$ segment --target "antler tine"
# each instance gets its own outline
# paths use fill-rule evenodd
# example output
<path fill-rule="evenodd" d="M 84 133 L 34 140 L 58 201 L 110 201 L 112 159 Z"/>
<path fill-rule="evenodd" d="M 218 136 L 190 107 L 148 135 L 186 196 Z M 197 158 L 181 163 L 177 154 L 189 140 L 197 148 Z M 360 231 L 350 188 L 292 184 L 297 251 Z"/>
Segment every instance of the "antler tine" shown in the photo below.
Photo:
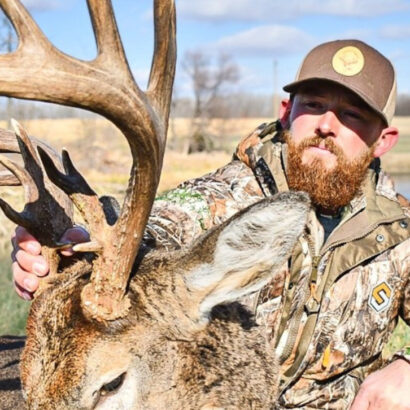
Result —
<path fill-rule="evenodd" d="M 129 69 L 125 69 L 126 64 L 114 64 L 113 57 L 120 58 L 123 52 L 118 39 L 103 33 L 103 29 L 97 29 L 97 40 L 100 50 L 108 49 L 115 44 L 117 52 L 100 54 L 95 60 L 89 62 L 78 60 L 61 52 L 51 44 L 33 20 L 19 0 L 0 0 L 0 6 L 7 15 L 19 34 L 20 43 L 16 52 L 11 53 L 0 56 L 0 94 L 25 99 L 32 99 L 84 108 L 98 113 L 112 120 L 117 119 L 116 126 L 122 117 L 115 108 L 121 100 L 133 100 L 129 104 L 134 109 L 142 108 L 140 101 L 130 94 L 135 93 L 140 95 Z M 113 14 L 109 10 L 112 4 L 107 0 L 101 3 L 104 7 L 100 10 L 95 1 L 90 0 L 90 12 L 93 19 L 98 21 Z M 103 41 L 108 41 L 109 47 L 102 46 Z M 112 31 L 116 28 L 114 20 Z M 126 62 L 124 54 L 121 59 Z M 100 22 L 94 27 L 100 27 Z M 128 114 L 131 108 L 127 106 Z"/>
<path fill-rule="evenodd" d="M 0 153 L 16 153 L 20 154 L 20 146 L 15 133 L 9 130 L 0 129 Z M 55 164 L 59 170 L 62 170 L 61 158 L 48 144 L 34 137 L 30 136 L 29 139 L 31 143 L 34 147 L 41 147 L 52 159 Z"/>
<path fill-rule="evenodd" d="M 14 132 L 8 130 L 0 129 L 0 153 L 20 153 L 20 148 Z M 35 147 L 41 147 L 50 157 L 58 169 L 62 170 L 61 159 L 52 148 L 42 141 L 38 140 L 34 137 L 30 137 L 31 144 Z M 17 186 L 21 185 L 21 181 L 8 171 L 0 171 L 0 186 Z"/>
<path fill-rule="evenodd" d="M 111 64 L 116 64 L 120 69 L 120 73 L 125 71 L 131 75 L 120 37 L 110 1 L 108 0 L 87 0 L 89 10 L 95 36 L 99 58 L 109 58 Z"/>
<path fill-rule="evenodd" d="M 34 202 L 38 199 L 39 193 L 38 195 L 38 190 L 29 172 L 4 156 L 0 154 L 0 163 L 10 171 L 15 177 L 19 181 L 19 185 L 23 185 L 25 192 L 25 198 L 27 202 Z M 20 222 L 14 221 L 16 223 Z"/>
<path fill-rule="evenodd" d="M 4 12 L 12 23 L 16 31 L 20 41 L 19 48 L 28 47 L 29 44 L 31 48 L 38 48 L 39 43 L 41 42 L 43 47 L 49 46 L 52 47 L 52 45 L 44 35 L 38 26 L 24 7 L 19 1 L 13 0 L 0 0 L 0 6 Z"/>
<path fill-rule="evenodd" d="M 72 221 L 73 211 L 71 202 L 67 196 L 57 187 L 46 178 L 34 146 L 23 127 L 16 121 L 12 119 L 12 125 L 15 131 L 18 144 L 20 149 L 20 153 L 24 162 L 24 169 L 9 161 L 5 162 L 4 158 L 2 162 L 21 182 L 26 192 L 26 206 L 23 212 L 28 215 L 29 212 L 34 215 L 38 226 L 36 234 L 44 245 L 45 244 L 51 248 L 59 239 L 66 229 L 72 226 Z M 46 219 L 46 224 L 42 219 Z M 62 162 L 60 158 L 58 162 Z"/>
<path fill-rule="evenodd" d="M 29 173 L 22 167 L 0 154 L 0 163 L 9 170 L 24 188 L 25 192 L 25 198 L 27 202 L 35 202 L 39 196 L 38 190 L 33 181 Z M 33 223 L 33 219 L 31 214 L 27 212 L 16 212 L 7 202 L 0 198 L 0 207 L 8 218 L 16 224 L 23 226 L 28 229 L 31 230 Z"/>
<path fill-rule="evenodd" d="M 106 227 L 104 223 L 105 219 L 103 208 L 99 201 L 97 194 L 91 188 L 72 163 L 67 151 L 63 150 L 62 157 L 62 161 L 66 174 L 59 171 L 47 152 L 38 146 L 38 151 L 48 176 L 50 180 L 62 189 L 72 200 L 82 215 L 85 221 L 91 230 L 91 236 L 100 239 L 104 229 Z"/>
<path fill-rule="evenodd" d="M 17 141 L 15 133 L 9 130 L 1 129 L 0 130 L 0 152 L 3 153 L 20 153 L 20 150 L 19 145 Z M 37 144 L 40 141 L 36 141 Z"/>
<path fill-rule="evenodd" d="M 157 105 L 164 117 L 168 119 L 173 82 L 176 64 L 176 43 L 175 39 L 176 25 L 176 19 L 175 6 L 173 2 L 166 2 L 165 4 L 159 0 L 155 0 L 154 5 L 155 36 L 154 43 L 154 53 L 151 71 L 148 86 L 148 95 L 152 95 L 153 102 Z"/>

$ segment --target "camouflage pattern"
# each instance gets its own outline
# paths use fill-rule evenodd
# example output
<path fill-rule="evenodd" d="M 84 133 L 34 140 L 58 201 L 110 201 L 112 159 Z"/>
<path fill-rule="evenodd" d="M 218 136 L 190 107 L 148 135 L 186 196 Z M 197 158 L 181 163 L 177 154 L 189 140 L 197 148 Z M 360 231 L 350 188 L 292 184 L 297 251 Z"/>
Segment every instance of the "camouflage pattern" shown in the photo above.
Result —
<path fill-rule="evenodd" d="M 391 179 L 376 166 L 370 169 L 361 193 L 344 209 L 341 222 L 324 243 L 324 230 L 312 209 L 305 235 L 300 238 L 290 262 L 283 267 L 275 282 L 244 302 L 255 312 L 258 323 L 264 327 L 268 339 L 279 355 L 281 366 L 279 408 L 334 409 L 349 408 L 361 383 L 368 374 L 384 365 L 381 351 L 396 325 L 399 315 L 410 325 L 410 209 L 406 200 L 396 195 Z M 188 245 L 203 232 L 225 220 L 239 210 L 267 196 L 288 188 L 282 165 L 286 163 L 286 146 L 281 141 L 276 122 L 261 127 L 241 141 L 232 161 L 220 169 L 201 178 L 188 181 L 159 198 L 155 203 L 147 230 L 147 240 L 151 241 L 151 246 L 177 249 Z M 396 355 L 409 360 L 409 349 L 405 348 Z"/>
<path fill-rule="evenodd" d="M 189 244 L 202 233 L 210 228 L 219 224 L 243 208 L 263 198 L 262 192 L 255 179 L 252 170 L 238 160 L 234 160 L 226 166 L 219 169 L 215 172 L 196 179 L 187 181 L 175 189 L 157 198 L 153 208 L 146 232 L 148 237 L 155 242 L 155 247 L 160 247 L 169 250 L 178 249 Z"/>

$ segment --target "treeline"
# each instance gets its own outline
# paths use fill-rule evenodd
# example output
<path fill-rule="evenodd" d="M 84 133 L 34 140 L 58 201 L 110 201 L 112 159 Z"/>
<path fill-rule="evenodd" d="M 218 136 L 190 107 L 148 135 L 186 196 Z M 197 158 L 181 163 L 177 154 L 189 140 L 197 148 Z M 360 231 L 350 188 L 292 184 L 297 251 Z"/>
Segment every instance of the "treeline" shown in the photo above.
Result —
<path fill-rule="evenodd" d="M 236 93 L 227 95 L 215 97 L 210 105 L 208 105 L 205 115 L 209 118 L 243 118 L 266 117 L 270 117 L 274 116 L 274 100 L 273 96 L 242 93 Z M 193 99 L 187 98 L 177 98 L 173 100 L 171 114 L 172 116 L 190 118 L 194 117 L 195 109 L 195 103 Z M 279 95 L 276 100 L 279 100 Z"/>
<path fill-rule="evenodd" d="M 285 95 L 276 96 L 268 95 L 260 95 L 244 93 L 237 93 L 223 96 L 215 99 L 208 110 L 207 117 L 214 118 L 244 118 L 267 117 L 275 116 L 281 99 L 286 98 Z M 194 100 L 187 98 L 179 98 L 173 100 L 172 111 L 172 115 L 176 117 L 186 117 L 191 118 L 194 113 Z M 395 115 L 400 116 L 410 116 L 410 95 L 406 94 L 400 94 L 397 99 Z"/>
<path fill-rule="evenodd" d="M 205 116 L 210 119 L 213 118 L 244 118 L 267 117 L 275 117 L 280 99 L 286 96 L 278 96 L 275 98 L 271 95 L 260 95 L 245 93 L 234 93 L 226 95 L 215 97 L 212 102 L 207 108 Z M 14 118 L 22 120 L 29 119 L 56 118 L 90 118 L 95 114 L 79 109 L 40 102 L 24 101 L 0 97 L 0 120 L 7 120 L 10 118 Z M 177 118 L 181 117 L 186 118 L 193 118 L 195 111 L 195 103 L 194 99 L 183 97 L 181 98 L 174 98 L 172 103 L 171 116 Z M 398 96 L 395 115 L 400 116 L 410 116 L 410 95 L 406 94 L 402 94 Z"/>
<path fill-rule="evenodd" d="M 409 116 L 410 114 L 410 95 L 408 94 L 402 94 L 398 96 L 396 108 L 395 115 L 400 116 Z"/>
<path fill-rule="evenodd" d="M 242 93 L 214 97 L 211 104 L 208 104 L 207 109 L 200 115 L 209 118 L 240 118 L 263 117 L 269 117 L 273 116 L 273 108 L 274 104 L 272 96 L 255 95 Z M 17 100 L 0 97 L 0 120 L 6 120 L 10 118 L 14 118 L 22 120 L 27 119 L 60 118 L 86 118 L 93 117 L 95 114 L 80 109 L 39 102 Z M 196 110 L 194 99 L 185 98 L 174 98 L 172 102 L 171 116 L 176 117 L 193 118 Z"/>
<path fill-rule="evenodd" d="M 18 120 L 42 119 L 77 118 L 88 118 L 96 115 L 84 110 L 76 108 L 57 105 L 55 104 L 31 101 L 19 100 L 11 98 L 0 97 L 0 120 L 9 120 L 10 118 L 14 118 Z"/>

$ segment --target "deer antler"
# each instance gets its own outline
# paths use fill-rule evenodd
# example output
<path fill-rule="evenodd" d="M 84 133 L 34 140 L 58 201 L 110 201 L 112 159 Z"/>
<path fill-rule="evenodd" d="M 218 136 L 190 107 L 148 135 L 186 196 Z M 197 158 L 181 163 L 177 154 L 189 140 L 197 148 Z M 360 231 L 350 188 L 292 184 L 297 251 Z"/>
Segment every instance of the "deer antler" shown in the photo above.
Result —
<path fill-rule="evenodd" d="M 0 94 L 20 98 L 40 100 L 84 108 L 100 114 L 113 122 L 127 138 L 133 158 L 133 163 L 126 196 L 118 219 L 113 226 L 105 220 L 102 206 L 94 193 L 72 164 L 67 154 L 62 154 L 66 175 L 57 170 L 44 152 L 39 151 L 49 177 L 69 195 L 89 225 L 92 240 L 100 243 L 101 248 L 95 261 L 91 281 L 83 290 L 82 297 L 83 308 L 88 315 L 99 320 L 113 320 L 126 314 L 129 306 L 126 290 L 129 277 L 142 238 L 158 185 L 165 145 L 176 57 L 175 30 L 175 9 L 173 0 L 154 0 L 155 41 L 154 54 L 147 93 L 141 91 L 132 77 L 120 39 L 110 0 L 87 0 L 99 54 L 93 61 L 87 62 L 75 59 L 57 50 L 47 39 L 18 0 L 0 0 L 0 5 L 16 29 L 20 42 L 16 51 L 0 57 Z M 75 190 L 71 184 L 74 180 L 76 185 Z"/>

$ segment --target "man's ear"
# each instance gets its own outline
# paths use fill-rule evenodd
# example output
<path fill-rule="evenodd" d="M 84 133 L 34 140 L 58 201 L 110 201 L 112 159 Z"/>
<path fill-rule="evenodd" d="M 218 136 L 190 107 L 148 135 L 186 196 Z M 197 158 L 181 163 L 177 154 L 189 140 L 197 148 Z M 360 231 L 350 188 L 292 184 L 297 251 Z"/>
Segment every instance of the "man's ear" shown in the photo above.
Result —
<path fill-rule="evenodd" d="M 399 137 L 399 130 L 395 127 L 388 127 L 383 129 L 376 143 L 376 146 L 373 155 L 376 158 L 381 156 L 392 149 L 397 142 Z"/>
<path fill-rule="evenodd" d="M 279 119 L 283 128 L 289 128 L 289 118 L 291 110 L 292 105 L 292 101 L 289 99 L 283 99 L 280 106 L 279 111 Z"/>

